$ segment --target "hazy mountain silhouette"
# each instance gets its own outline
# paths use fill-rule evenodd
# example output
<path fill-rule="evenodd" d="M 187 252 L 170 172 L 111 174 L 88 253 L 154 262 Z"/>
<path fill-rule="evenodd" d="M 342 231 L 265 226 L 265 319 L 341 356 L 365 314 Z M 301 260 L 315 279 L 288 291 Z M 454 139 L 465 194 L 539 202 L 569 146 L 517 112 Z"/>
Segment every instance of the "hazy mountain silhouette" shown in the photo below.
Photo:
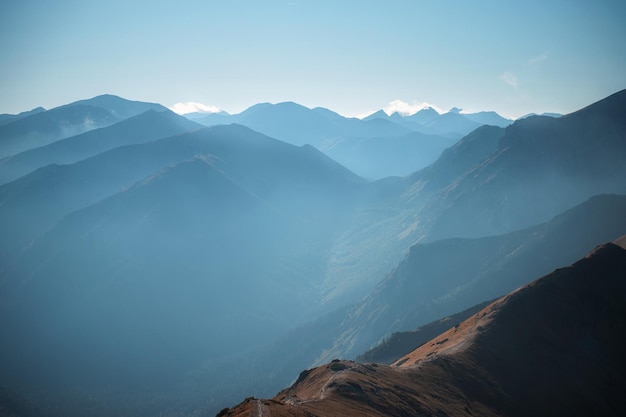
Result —
<path fill-rule="evenodd" d="M 482 302 L 488 298 L 492 299 L 529 282 L 532 278 L 569 263 L 584 255 L 599 242 L 610 240 L 626 230 L 626 222 L 622 214 L 626 206 L 626 196 L 601 196 L 592 199 L 542 225 L 512 234 L 479 239 L 454 239 L 414 246 L 406 257 L 374 291 L 350 308 L 342 308 L 313 322 L 300 326 L 264 348 L 251 353 L 234 357 L 218 366 L 228 376 L 220 379 L 223 397 L 237 401 L 237 396 L 269 396 L 293 381 L 298 372 L 305 367 L 316 366 L 337 357 L 353 358 L 397 331 L 414 329 Z M 184 387 L 188 390 L 195 386 L 205 386 L 209 392 L 215 392 L 210 372 L 203 372 Z M 432 323 L 424 328 L 422 332 L 431 332 L 433 327 L 443 330 L 454 325 L 446 326 L 446 322 L 458 322 L 459 318 L 451 318 L 442 323 Z M 217 410 L 229 403 L 217 403 Z"/>
<path fill-rule="evenodd" d="M 422 170 L 413 173 L 407 180 L 411 186 L 409 193 L 416 190 L 439 190 L 443 187 L 447 186 L 455 180 L 470 170 L 498 149 L 499 143 L 505 133 L 504 129 L 492 126 L 482 126 L 477 129 L 444 151 L 436 161 Z"/>
<path fill-rule="evenodd" d="M 391 117 L 383 110 L 381 109 L 363 118 L 362 120 L 366 121 L 370 120 L 381 119 L 388 119 Z"/>
<path fill-rule="evenodd" d="M 0 158 L 16 154 L 26 150 L 46 145 L 60 139 L 78 134 L 100 127 L 111 125 L 119 120 L 108 111 L 98 107 L 87 105 L 77 105 L 68 107 L 57 108 L 34 114 L 0 126 Z"/>
<path fill-rule="evenodd" d="M 393 120 L 386 116 L 383 118 L 371 117 L 361 120 L 354 118 L 346 118 L 330 110 L 322 108 L 309 109 L 296 103 L 286 102 L 275 104 L 263 103 L 255 105 L 237 115 L 211 115 L 196 120 L 205 125 L 233 123 L 242 124 L 267 135 L 296 145 L 309 144 L 318 148 L 348 168 L 359 174 L 368 178 L 377 179 L 394 175 L 405 175 L 419 169 L 435 160 L 441 151 L 459 138 L 458 134 L 446 137 L 419 135 L 415 131 L 432 131 L 411 121 Z M 383 147 L 385 154 L 380 154 Z M 385 146 L 387 141 L 391 146 Z"/>
<path fill-rule="evenodd" d="M 461 312 L 444 318 L 420 327 L 418 329 L 410 331 L 393 333 L 381 343 L 368 351 L 358 356 L 357 360 L 360 362 L 373 362 L 389 364 L 397 361 L 403 356 L 407 354 L 415 348 L 422 345 L 429 340 L 442 333 L 450 329 L 485 307 L 490 301 L 479 304 Z M 613 241 L 614 244 L 626 250 L 626 234 Z"/>
<path fill-rule="evenodd" d="M 493 112 L 483 112 L 472 114 L 447 113 L 440 116 L 434 109 L 429 107 L 409 116 L 401 116 L 398 112 L 388 116 L 382 109 L 363 119 L 346 118 L 330 110 L 322 108 L 309 109 L 296 103 L 287 102 L 275 104 L 263 103 L 255 105 L 237 115 L 225 115 L 213 114 L 195 120 L 206 125 L 224 124 L 230 122 L 242 124 L 267 135 L 297 145 L 310 144 L 320 149 L 339 162 L 360 175 L 374 179 L 397 175 L 403 176 L 416 171 L 433 162 L 443 149 L 451 145 L 464 135 L 484 124 L 503 126 L 512 123 Z"/>
<path fill-rule="evenodd" d="M 376 121 L 389 121 L 419 133 L 431 135 L 438 135 L 442 133 L 433 128 L 428 127 L 427 124 L 440 115 L 433 108 L 431 108 L 421 110 L 421 111 L 411 116 L 404 116 L 396 112 L 388 116 L 384 110 L 380 110 L 362 119 L 369 122 Z M 459 139 L 462 135 L 453 132 L 450 136 L 445 136 L 453 139 Z M 417 120 L 423 121 L 428 120 L 428 122 L 418 122 Z"/>
<path fill-rule="evenodd" d="M 541 116 L 552 117 L 557 118 L 563 116 L 562 114 L 558 113 L 545 112 L 540 114 L 534 113 L 530 113 L 522 116 L 517 119 L 522 119 L 527 118 L 533 116 Z"/>
<path fill-rule="evenodd" d="M 333 255 L 326 274 L 326 288 L 328 300 L 332 300 L 337 295 L 348 292 L 355 295 L 354 301 L 367 294 L 370 289 L 401 260 L 405 250 L 424 235 L 413 236 L 418 232 L 428 231 L 429 222 L 436 219 L 436 212 L 431 213 L 424 208 L 426 202 L 438 199 L 440 192 L 496 150 L 500 140 L 504 134 L 504 129 L 491 126 L 482 126 L 451 147 L 445 150 L 436 162 L 401 181 L 379 181 L 379 187 L 389 189 L 384 198 L 374 202 L 371 207 L 366 207 L 353 224 L 349 225 L 342 237 L 332 248 Z"/>
<path fill-rule="evenodd" d="M 23 151 L 45 145 L 61 139 L 82 133 L 97 128 L 108 126 L 116 122 L 152 109 L 163 111 L 168 109 L 158 104 L 129 101 L 112 95 L 102 95 L 87 100 L 83 100 L 54 108 L 50 110 L 38 112 L 0 126 L 0 158 L 16 154 Z"/>
<path fill-rule="evenodd" d="M 18 114 L 0 114 L 0 125 L 6 124 L 19 119 L 38 113 L 45 111 L 46 110 L 42 107 L 38 107 L 29 111 L 25 111 Z"/>
<path fill-rule="evenodd" d="M 297 145 L 309 144 L 317 147 L 325 139 L 335 134 L 336 130 L 335 123 L 331 120 L 308 108 L 292 102 L 285 102 L 276 104 L 263 103 L 252 106 L 240 114 L 232 116 L 233 122 L 241 124 L 272 137 Z"/>
<path fill-rule="evenodd" d="M 90 183 L 105 184 L 111 165 L 122 174 L 113 181 L 119 186 L 142 170 L 169 165 L 171 160 L 182 160 L 119 192 L 70 213 L 27 246 L 2 269 L 0 329 L 16 336 L 2 346 L 3 379 L 20 386 L 57 386 L 60 392 L 74 382 L 106 387 L 117 386 L 121 377 L 129 385 L 148 379 L 157 384 L 168 384 L 208 360 L 213 361 L 272 339 L 319 309 L 319 288 L 328 246 L 363 194 L 365 182 L 312 147 L 296 147 L 264 136 L 239 125 L 203 129 L 154 142 L 117 148 L 72 165 L 58 167 L 63 180 L 63 172 L 80 181 L 70 195 L 78 194 L 76 205 L 89 203 Z M 14 213 L 32 217 L 32 199 L 46 199 L 37 189 L 48 189 L 51 180 L 58 187 L 67 187 L 52 175 L 39 175 L 55 168 L 52 164 L 1 188 L 40 181 L 39 186 L 19 195 L 28 212 L 13 204 Z M 56 204 L 57 216 L 73 207 Z M 151 161 L 147 169 L 139 161 Z"/>
<path fill-rule="evenodd" d="M 434 135 L 426 135 L 418 132 L 414 132 L 406 135 L 377 138 L 347 139 L 341 139 L 323 147 L 323 151 L 332 158 L 346 166 L 359 175 L 366 178 L 375 179 L 391 176 L 405 176 L 428 165 L 439 157 L 443 150 L 454 144 L 456 140 Z"/>
<path fill-rule="evenodd" d="M 411 329 L 505 293 L 554 268 L 572 262 L 597 244 L 625 233 L 626 197 L 596 193 L 624 193 L 624 96 L 624 91 L 563 118 L 530 117 L 506 127 L 480 126 L 449 148 L 432 164 L 404 178 L 392 177 L 369 183 L 310 145 L 295 146 L 235 124 L 199 129 L 160 139 L 170 125 L 176 134 L 178 118 L 168 113 L 142 112 L 121 122 L 116 117 L 133 113 L 127 108 L 113 109 L 109 95 L 99 100 L 107 109 L 79 104 L 61 108 L 61 116 L 87 108 L 102 112 L 117 124 L 59 142 L 55 145 L 5 159 L 5 166 L 27 155 L 39 155 L 44 165 L 58 148 L 62 157 L 85 158 L 66 165 L 49 164 L 0 186 L 0 334 L 11 335 L 0 343 L 0 382 L 57 415 L 209 415 L 247 395 L 270 395 L 288 384 L 302 368 L 341 356 L 355 356 L 395 331 Z M 381 165 L 403 160 L 376 146 L 416 132 L 418 123 L 396 114 L 387 119 L 349 120 L 325 108 L 309 109 L 293 103 L 255 105 L 246 115 L 259 126 L 306 142 L 317 138 L 320 150 L 349 145 Z M 52 109 L 0 126 L 6 128 L 38 116 L 49 115 Z M 451 112 L 449 118 L 466 117 L 460 112 Z"/>
<path fill-rule="evenodd" d="M 341 121 L 346 118 L 345 117 L 333 111 L 326 108 L 320 107 L 316 107 L 311 110 L 331 120 L 340 121 Z"/>
<path fill-rule="evenodd" d="M 440 114 L 433 108 L 429 107 L 419 111 L 413 115 L 403 116 L 398 113 L 394 113 L 388 116 L 382 109 L 365 118 L 364 120 L 374 120 L 378 119 L 389 120 L 415 131 L 427 134 L 435 134 L 450 138 L 458 139 L 468 134 L 475 129 L 482 125 L 491 125 L 501 127 L 505 127 L 511 124 L 512 121 L 504 118 L 494 112 L 482 112 L 466 114 L 461 114 L 459 109 L 452 109 L 448 113 Z"/>
<path fill-rule="evenodd" d="M 418 123 L 422 125 L 426 126 L 433 121 L 438 117 L 439 117 L 439 113 L 431 107 L 427 107 L 419 111 L 412 115 L 406 116 L 405 119 Z"/>
<path fill-rule="evenodd" d="M 88 105 L 98 107 L 106 110 L 111 113 L 114 117 L 120 120 L 126 119 L 132 117 L 150 110 L 154 110 L 159 112 L 168 111 L 162 104 L 128 100 L 114 95 L 104 94 L 88 99 L 78 101 L 58 107 L 63 108 L 81 105 Z"/>
<path fill-rule="evenodd" d="M 323 203 L 330 207 L 348 200 L 360 192 L 364 181 L 311 147 L 298 148 L 267 137 L 242 126 L 233 125 L 208 128 L 149 143 L 119 147 L 71 165 L 49 165 L 7 184 L 0 186 L 0 223 L 7 232 L 0 237 L 3 259 L 28 244 L 34 238 L 48 230 L 66 215 L 95 203 L 114 194 L 164 167 L 202 155 L 209 155 L 230 166 L 229 171 L 256 193 L 272 201 L 282 211 L 296 217 L 314 213 Z M 140 125 L 150 129 L 154 124 L 143 124 L 146 118 L 164 121 L 171 120 L 159 113 L 147 113 L 139 117 Z M 299 188 L 296 195 L 287 190 L 293 186 Z M 131 127 L 136 125 L 129 119 Z M 76 144 L 71 137 L 70 144 Z"/>
<path fill-rule="evenodd" d="M 326 274 L 329 289 L 349 276 L 356 283 L 372 283 L 392 267 L 411 244 L 453 237 L 478 237 L 506 233 L 546 221 L 557 214 L 598 194 L 605 193 L 626 194 L 626 128 L 625 124 L 625 90 L 562 118 L 534 117 L 517 121 L 505 129 L 500 138 L 500 128 L 483 128 L 464 138 L 449 152 L 444 152 L 438 162 L 408 177 L 404 191 L 395 199 L 391 197 L 379 203 L 358 220 L 333 249 L 333 259 Z M 455 163 L 445 161 L 454 157 Z"/>
<path fill-rule="evenodd" d="M 505 232 L 538 223 L 596 194 L 605 193 L 626 193 L 626 91 L 622 91 L 574 113 L 559 118 L 535 117 L 521 120 L 508 127 L 495 152 L 480 164 L 442 191 L 436 202 L 426 210 L 442 210 L 430 234 L 432 239 L 455 236 L 477 236 Z"/>
<path fill-rule="evenodd" d="M 234 123 L 230 114 L 226 112 L 218 112 L 216 113 L 205 113 L 185 114 L 184 116 L 200 124 L 207 126 L 211 126 Z"/>
<path fill-rule="evenodd" d="M 335 357 L 353 357 L 369 348 L 380 339 L 398 331 L 405 331 L 468 308 L 485 300 L 496 298 L 528 282 L 531 277 L 542 275 L 561 265 L 569 264 L 601 242 L 611 241 L 626 233 L 626 196 L 606 195 L 594 197 L 545 223 L 508 234 L 474 239 L 448 239 L 426 244 L 418 244 L 411 247 L 405 258 L 375 289 L 340 320 L 341 326 L 329 330 L 330 334 L 340 335 L 325 349 L 323 360 Z"/>
<path fill-rule="evenodd" d="M 626 268 L 626 250 L 610 243 L 599 247 L 583 259 L 566 268 L 560 269 L 496 301 L 462 323 L 421 346 L 391 366 L 357 363 L 338 360 L 317 368 L 303 371 L 293 385 L 270 400 L 247 399 L 235 408 L 222 410 L 220 416 L 266 415 L 281 416 L 351 416 L 450 415 L 473 414 L 496 416 L 556 415 L 561 414 L 618 414 L 626 409 L 626 404 L 621 391 L 626 366 L 621 349 L 626 315 L 624 295 L 626 290 L 623 272 Z"/>
<path fill-rule="evenodd" d="M 513 123 L 513 121 L 508 119 L 504 118 L 495 112 L 491 111 L 481 111 L 483 112 L 471 113 L 462 113 L 466 118 L 482 125 L 488 125 L 492 126 L 505 127 Z"/>
<path fill-rule="evenodd" d="M 5 288 L 15 299 L 3 299 L 3 310 L 16 301 L 20 303 L 10 307 L 12 323 L 3 320 L 2 327 L 39 329 L 36 334 L 16 338 L 3 347 L 16 350 L 3 357 L 24 358 L 38 363 L 31 367 L 40 383 L 61 382 L 63 377 L 89 377 L 90 372 L 109 379 L 119 372 L 132 380 L 133 374 L 162 376 L 181 366 L 179 361 L 198 360 L 198 353 L 209 355 L 233 347 L 223 343 L 216 344 L 220 327 L 238 324 L 242 321 L 233 304 L 229 308 L 228 294 L 237 292 L 242 301 L 249 303 L 255 298 L 243 286 L 271 285 L 269 281 L 255 283 L 259 267 L 272 239 L 273 214 L 259 200 L 243 189 L 203 158 L 175 165 L 121 193 L 68 217 L 21 257 L 32 266 L 23 265 L 12 272 L 22 271 L 14 287 Z M 3 364 L 9 375 L 34 383 L 32 375 L 24 375 L 19 371 L 25 364 L 18 360 L 11 365 Z M 62 362 L 74 357 L 76 368 L 65 371 Z M 156 355 L 142 361 L 145 346 L 151 346 Z M 153 359 L 165 355 L 169 364 L 160 367 Z M 233 262 L 242 252 L 247 254 L 245 264 Z M 262 326 L 265 318 L 257 311 L 255 326 Z M 105 370 L 102 363 L 107 355 L 117 359 L 109 359 Z M 219 311 L 230 317 L 228 322 L 217 315 Z M 188 344 L 184 358 L 177 353 Z M 49 361 L 58 362 L 59 366 L 48 365 Z M 126 371 L 129 362 L 136 364 Z M 247 240 L 243 236 L 258 236 Z"/>
<path fill-rule="evenodd" d="M 470 119 L 464 114 L 448 112 L 441 115 L 430 122 L 427 126 L 442 134 L 458 134 L 459 136 L 463 136 L 478 128 L 483 123 L 479 123 Z"/>
<path fill-rule="evenodd" d="M 253 106 L 242 113 L 233 117 L 235 121 L 267 135 L 297 145 L 308 144 L 321 148 L 326 141 L 344 137 L 368 137 L 398 135 L 409 133 L 409 130 L 393 123 L 376 121 L 370 122 L 354 119 L 338 118 L 332 114 L 309 109 L 295 103 L 288 102 L 275 104 L 261 104 Z"/>
<path fill-rule="evenodd" d="M 57 141 L 53 143 L 23 152 L 9 158 L 0 161 L 0 184 L 11 181 L 36 169 L 51 164 L 70 164 L 116 147 L 121 146 L 147 142 L 192 130 L 202 128 L 202 126 L 174 113 L 167 110 L 159 112 L 151 109 L 143 113 L 129 118 L 108 127 L 92 130 L 88 132 Z"/>

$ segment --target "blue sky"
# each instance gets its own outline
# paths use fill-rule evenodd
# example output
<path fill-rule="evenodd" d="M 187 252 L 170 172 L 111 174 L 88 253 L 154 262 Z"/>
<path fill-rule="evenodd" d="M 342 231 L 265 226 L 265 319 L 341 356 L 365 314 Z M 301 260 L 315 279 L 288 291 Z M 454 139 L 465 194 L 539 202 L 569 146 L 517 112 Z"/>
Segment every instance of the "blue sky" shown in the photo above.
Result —
<path fill-rule="evenodd" d="M 294 101 L 309 107 L 323 106 L 347 115 L 358 115 L 382 108 L 411 108 L 427 102 L 445 110 L 457 105 L 467 111 L 494 110 L 512 118 L 531 112 L 570 112 L 626 87 L 626 1 L 477 1 L 453 0 L 371 1 L 312 0 L 264 1 L 87 1 L 22 1 L 0 0 L 0 113 L 15 113 L 41 105 L 48 108 L 105 93 L 172 106 L 179 102 L 198 102 L 236 113 L 258 102 Z"/>

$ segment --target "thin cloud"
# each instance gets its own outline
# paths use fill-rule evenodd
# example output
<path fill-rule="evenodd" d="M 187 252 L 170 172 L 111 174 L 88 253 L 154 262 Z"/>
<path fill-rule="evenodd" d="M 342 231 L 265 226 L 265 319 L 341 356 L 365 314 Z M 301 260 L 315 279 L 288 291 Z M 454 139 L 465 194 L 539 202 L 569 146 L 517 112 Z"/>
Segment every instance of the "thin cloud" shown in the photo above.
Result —
<path fill-rule="evenodd" d="M 446 113 L 441 108 L 433 104 L 426 102 L 417 102 L 409 103 L 398 99 L 392 101 L 381 109 L 388 115 L 391 115 L 396 112 L 404 116 L 408 116 L 414 114 L 423 109 L 431 107 L 441 114 Z M 343 115 L 347 117 L 354 117 L 359 119 L 363 119 L 375 113 L 378 110 L 370 110 L 372 109 L 355 114 Z"/>
<path fill-rule="evenodd" d="M 533 57 L 527 61 L 531 64 L 534 64 L 545 60 L 548 59 L 549 56 L 547 52 L 545 52 L 541 54 L 540 55 Z"/>
<path fill-rule="evenodd" d="M 400 100 L 394 100 L 382 109 L 389 115 L 396 113 L 396 112 L 404 116 L 412 115 L 425 108 L 431 107 L 441 114 L 443 111 L 438 106 L 425 102 L 418 102 L 408 103 L 404 101 Z"/>
<path fill-rule="evenodd" d="M 375 110 L 369 110 L 367 111 L 353 115 L 343 115 L 346 117 L 354 117 L 359 119 L 363 119 L 375 113 L 377 111 Z"/>
<path fill-rule="evenodd" d="M 499 79 L 514 88 L 517 88 L 518 84 L 518 80 L 516 76 L 512 73 L 508 71 L 499 76 Z"/>
<path fill-rule="evenodd" d="M 181 115 L 191 113 L 197 112 L 204 113 L 216 113 L 222 111 L 221 109 L 215 106 L 207 105 L 201 103 L 193 102 L 189 102 L 185 103 L 177 103 L 168 108 L 176 113 Z"/>

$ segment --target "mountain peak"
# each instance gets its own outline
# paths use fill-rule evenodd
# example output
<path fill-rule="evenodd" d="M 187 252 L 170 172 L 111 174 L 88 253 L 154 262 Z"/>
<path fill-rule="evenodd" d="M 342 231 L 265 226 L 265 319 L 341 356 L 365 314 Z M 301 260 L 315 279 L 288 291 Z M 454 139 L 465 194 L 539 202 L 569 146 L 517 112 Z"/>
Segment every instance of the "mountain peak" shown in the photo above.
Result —
<path fill-rule="evenodd" d="M 439 112 L 432 107 L 428 107 L 418 111 L 414 114 L 406 117 L 406 119 L 416 122 L 422 125 L 427 125 L 440 116 Z"/>
<path fill-rule="evenodd" d="M 362 119 L 366 121 L 368 120 L 371 120 L 379 118 L 386 119 L 390 118 L 389 117 L 385 111 L 381 109 L 377 111 L 366 117 Z"/>

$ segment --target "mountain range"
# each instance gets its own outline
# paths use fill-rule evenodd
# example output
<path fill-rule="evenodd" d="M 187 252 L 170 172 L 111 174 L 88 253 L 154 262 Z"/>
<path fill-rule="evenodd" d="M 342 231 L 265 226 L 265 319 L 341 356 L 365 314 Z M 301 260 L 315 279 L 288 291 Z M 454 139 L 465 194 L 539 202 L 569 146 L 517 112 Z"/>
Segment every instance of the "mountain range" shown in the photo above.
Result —
<path fill-rule="evenodd" d="M 622 393 L 626 364 L 621 351 L 626 311 L 624 307 L 626 250 L 608 242 L 594 249 L 589 255 L 570 266 L 559 269 L 491 303 L 472 316 L 412 351 L 389 366 L 336 360 L 317 368 L 303 371 L 293 385 L 269 400 L 249 398 L 233 409 L 223 409 L 217 416 L 271 415 L 276 416 L 357 416 L 464 415 L 507 416 L 581 414 L 613 415 L 626 409 Z"/>
<path fill-rule="evenodd" d="M 71 164 L 120 146 L 149 142 L 183 133 L 187 131 L 200 129 L 202 126 L 192 122 L 167 110 L 157 111 L 153 109 L 135 116 L 130 117 L 110 126 L 96 129 L 26 151 L 0 161 L 0 184 L 9 182 L 42 167 L 53 164 Z"/>
<path fill-rule="evenodd" d="M 626 232 L 623 213 L 626 206 L 624 196 L 608 195 L 595 197 L 542 225 L 505 235 L 473 239 L 451 239 L 415 245 L 393 271 L 367 295 L 350 307 L 339 309 L 313 322 L 300 326 L 254 354 L 234 358 L 222 366 L 232 374 L 221 380 L 222 387 L 232 385 L 233 391 L 245 396 L 268 397 L 289 384 L 304 367 L 319 366 L 336 358 L 356 359 L 369 357 L 365 350 L 378 350 L 385 346 L 387 350 L 398 350 L 402 346 L 389 346 L 393 341 L 393 333 L 407 331 L 419 327 L 432 338 L 476 312 L 476 306 L 487 300 L 492 300 L 529 282 L 536 277 L 568 264 L 583 256 L 599 242 L 613 240 Z M 266 383 L 247 384 L 247 391 L 240 391 L 241 380 L 257 381 Z M 234 372 L 235 365 L 244 363 L 245 373 Z M 385 361 L 390 362 L 399 358 L 386 356 Z M 276 356 L 281 358 L 280 365 L 275 362 Z M 419 333 L 416 339 L 425 341 Z M 206 377 L 198 376 L 200 382 Z"/>
<path fill-rule="evenodd" d="M 493 299 L 526 283 L 530 277 L 541 276 L 560 266 L 569 264 L 582 256 L 599 242 L 611 241 L 626 233 L 626 197 L 622 195 L 600 195 L 593 198 L 555 217 L 546 223 L 506 234 L 472 239 L 446 239 L 412 246 L 406 256 L 374 290 L 348 312 L 338 328 L 330 332 L 337 336 L 326 348 L 325 355 L 319 359 L 325 362 L 335 357 L 353 357 L 369 348 L 379 340 L 396 331 L 405 331 L 466 309 L 485 300 Z"/>
<path fill-rule="evenodd" d="M 6 124 L 19 119 L 35 114 L 46 110 L 42 107 L 38 107 L 31 110 L 22 112 L 18 114 L 0 114 L 0 124 Z"/>
<path fill-rule="evenodd" d="M 2 271 L 2 307 L 10 311 L 11 322 L 3 321 L 3 329 L 15 333 L 17 328 L 41 329 L 41 333 L 17 336 L 4 345 L 3 357 L 15 357 L 19 351 L 29 361 L 53 362 L 55 349 L 66 354 L 75 346 L 90 347 L 72 354 L 76 359 L 89 352 L 81 368 L 85 372 L 95 365 L 94 374 L 102 370 L 92 356 L 104 346 L 140 366 L 143 344 L 149 341 L 155 351 L 171 357 L 190 343 L 192 333 L 195 340 L 184 359 L 195 360 L 211 352 L 230 353 L 244 341 L 231 335 L 229 343 L 214 341 L 232 328 L 251 331 L 291 326 L 316 307 L 315 274 L 323 260 L 323 252 L 316 248 L 334 235 L 334 230 L 358 199 L 365 182 L 308 145 L 300 148 L 263 136 L 244 127 L 235 125 L 203 129 L 148 143 L 117 148 L 72 165 L 38 171 L 1 188 L 7 191 L 4 224 L 26 242 L 34 238 L 36 243 L 13 249 Z M 70 198 L 61 200 L 45 198 L 41 190 L 64 191 Z M 234 293 L 253 315 L 223 296 Z M 11 366 L 17 378 L 24 363 L 15 360 Z M 28 356 L 24 346 L 45 346 L 45 352 L 35 350 Z M 267 330 L 256 336 L 265 341 L 274 333 Z M 128 343 L 112 346 L 104 340 L 124 340 Z M 67 178 L 80 178 L 79 183 L 67 185 Z M 211 313 L 217 310 L 228 317 L 228 321 Z M 116 175 L 109 176 L 109 167 L 118 166 Z M 39 234 L 28 218 L 38 220 Z M 139 321 L 129 321 L 128 316 L 141 317 Z M 55 334 L 46 333 L 47 327 L 56 329 Z M 40 197 L 41 204 L 29 204 Z"/>
<path fill-rule="evenodd" d="M 36 110 L 19 116 L 9 123 L 0 124 L 0 159 L 9 156 L 31 149 L 52 143 L 58 140 L 101 127 L 109 126 L 117 122 L 152 109 L 159 111 L 167 110 L 163 105 L 153 103 L 133 102 L 109 95 L 104 95 L 87 100 L 83 100 L 45 111 Z"/>
<path fill-rule="evenodd" d="M 325 108 L 310 109 L 292 102 L 274 104 L 264 103 L 252 106 L 240 114 L 232 115 L 223 112 L 204 116 L 194 114 L 189 117 L 199 123 L 209 126 L 220 124 L 238 123 L 268 135 L 296 145 L 311 144 L 356 173 L 368 179 L 378 179 L 390 176 L 404 176 L 428 165 L 438 157 L 441 152 L 466 134 L 482 125 L 488 124 L 503 127 L 513 122 L 492 112 L 483 112 L 471 114 L 450 113 L 440 114 L 432 108 L 424 109 L 413 115 L 405 116 L 395 113 L 390 116 L 381 110 L 363 119 L 347 118 Z"/>
<path fill-rule="evenodd" d="M 431 165 L 403 179 L 394 197 L 376 203 L 343 236 L 334 249 L 333 261 L 329 266 L 327 277 L 330 298 L 344 290 L 338 286 L 346 275 L 366 285 L 375 283 L 401 259 L 401 254 L 415 242 L 427 242 L 454 237 L 477 237 L 507 233 L 544 222 L 595 195 L 605 193 L 626 194 L 626 128 L 625 124 L 626 92 L 622 91 L 573 113 L 557 119 L 537 116 L 517 121 L 506 128 L 484 126 L 472 132 L 446 151 Z M 375 247 L 376 254 L 363 255 Z"/>
<path fill-rule="evenodd" d="M 596 246 L 626 234 L 626 90 L 560 118 L 533 116 L 510 123 L 491 112 L 466 115 L 455 110 L 442 115 L 429 108 L 410 116 L 375 114 L 366 120 L 349 119 L 323 108 L 310 109 L 293 103 L 259 104 L 238 115 L 214 114 L 211 128 L 175 114 L 160 105 L 106 96 L 0 119 L 0 334 L 11 335 L 0 341 L 0 397 L 29 410 L 44 408 L 43 415 L 211 415 L 249 396 L 270 396 L 294 381 L 300 371 L 339 358 L 352 359 L 398 334 L 452 316 L 446 323 L 463 320 L 456 313 L 497 298 L 583 256 Z M 394 398 L 393 385 L 417 389 L 397 379 L 398 369 L 339 361 L 302 374 L 292 391 L 267 402 L 251 400 L 228 412 L 325 413 L 330 411 L 318 397 L 322 378 L 361 371 L 375 379 L 354 381 L 364 393 L 325 386 L 335 405 L 380 415 L 364 386 L 391 390 L 380 402 Z M 474 396 L 469 405 L 488 414 L 509 413 L 510 409 Z M 457 373 L 452 380 L 431 386 L 456 392 Z M 518 394 L 499 375 L 494 380 L 513 397 Z M 616 251 L 609 244 L 589 257 Z M 432 407 L 413 398 L 410 407 Z M 362 167 L 355 174 L 340 162 Z M 489 374 L 494 370 L 489 364 L 478 364 Z M 468 357 L 461 363 L 479 363 Z"/>

